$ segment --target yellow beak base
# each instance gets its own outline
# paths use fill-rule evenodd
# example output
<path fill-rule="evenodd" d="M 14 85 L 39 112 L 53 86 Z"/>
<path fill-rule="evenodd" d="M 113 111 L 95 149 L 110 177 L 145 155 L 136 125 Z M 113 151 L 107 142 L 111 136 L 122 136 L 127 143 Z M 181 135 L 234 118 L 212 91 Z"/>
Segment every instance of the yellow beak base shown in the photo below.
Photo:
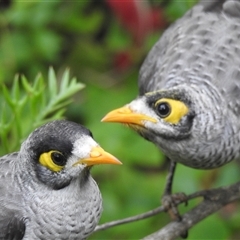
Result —
<path fill-rule="evenodd" d="M 81 159 L 73 165 L 75 166 L 79 164 L 85 164 L 89 166 L 100 164 L 114 164 L 121 165 L 122 163 L 115 157 L 109 153 L 107 152 L 99 146 L 95 146 L 97 147 L 93 147 L 90 153 L 90 157 L 89 158 Z"/>

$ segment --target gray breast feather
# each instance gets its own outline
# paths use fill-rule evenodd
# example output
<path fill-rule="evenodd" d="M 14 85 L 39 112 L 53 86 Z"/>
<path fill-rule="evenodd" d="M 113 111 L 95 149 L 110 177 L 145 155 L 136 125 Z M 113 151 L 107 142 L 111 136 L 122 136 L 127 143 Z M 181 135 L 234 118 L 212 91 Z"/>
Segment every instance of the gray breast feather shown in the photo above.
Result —
<path fill-rule="evenodd" d="M 25 231 L 25 221 L 21 213 L 21 205 L 18 204 L 21 203 L 21 198 L 19 193 L 19 189 L 16 186 L 15 182 L 13 178 L 14 174 L 13 175 L 14 168 L 10 165 L 10 161 L 14 161 L 17 157 L 17 153 L 13 153 L 0 158 L 0 182 L 1 180 L 0 189 L 0 239 L 9 240 L 20 240 L 23 238 Z"/>

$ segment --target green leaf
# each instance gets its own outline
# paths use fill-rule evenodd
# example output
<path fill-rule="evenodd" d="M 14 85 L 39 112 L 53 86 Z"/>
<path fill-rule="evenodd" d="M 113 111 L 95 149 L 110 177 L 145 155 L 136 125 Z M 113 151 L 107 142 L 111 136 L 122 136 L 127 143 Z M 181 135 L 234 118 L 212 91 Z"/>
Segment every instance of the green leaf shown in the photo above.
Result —
<path fill-rule="evenodd" d="M 49 90 L 51 93 L 52 97 L 55 97 L 57 94 L 57 85 L 56 76 L 54 71 L 52 67 L 50 67 L 48 75 L 48 80 Z"/>
<path fill-rule="evenodd" d="M 67 68 L 63 75 L 60 87 L 60 92 L 63 93 L 64 93 L 64 92 L 67 87 L 69 83 L 69 71 Z"/>
<path fill-rule="evenodd" d="M 20 78 L 16 75 L 13 82 L 12 87 L 9 88 L 3 84 L 0 90 L 0 96 L 2 96 L 2 108 L 0 122 L 0 142 L 2 143 L 0 147 L 0 153 L 5 154 L 10 151 L 17 150 L 20 146 L 21 141 L 27 137 L 29 133 L 33 131 L 37 127 L 44 123 L 52 120 L 64 118 L 64 114 L 68 105 L 72 102 L 72 96 L 82 89 L 84 85 L 77 82 L 76 78 L 70 79 L 70 73 L 69 69 L 65 70 L 61 78 L 57 79 L 54 70 L 50 66 L 48 74 L 48 79 L 46 82 L 40 72 L 33 81 L 29 81 L 23 74 Z"/>
<path fill-rule="evenodd" d="M 20 93 L 19 80 L 19 76 L 17 75 L 15 75 L 13 83 L 12 92 L 12 97 L 16 100 L 20 98 Z"/>
<path fill-rule="evenodd" d="M 5 85 L 3 83 L 2 89 L 2 93 L 6 103 L 12 108 L 14 108 L 15 103 L 14 102 L 11 97 L 11 95 L 9 91 Z"/>

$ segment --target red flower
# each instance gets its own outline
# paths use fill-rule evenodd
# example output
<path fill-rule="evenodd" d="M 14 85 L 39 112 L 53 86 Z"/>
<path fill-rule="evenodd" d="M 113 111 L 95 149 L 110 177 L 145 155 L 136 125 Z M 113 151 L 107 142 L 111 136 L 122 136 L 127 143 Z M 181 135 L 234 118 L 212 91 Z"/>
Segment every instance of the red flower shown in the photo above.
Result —
<path fill-rule="evenodd" d="M 140 45 L 141 45 L 145 38 L 149 33 L 155 29 L 163 28 L 166 24 L 163 14 L 161 9 L 151 9 L 151 7 L 147 1 L 131 0 L 106 0 L 106 1 L 116 16 L 120 21 L 123 26 L 132 34 L 134 43 Z"/>

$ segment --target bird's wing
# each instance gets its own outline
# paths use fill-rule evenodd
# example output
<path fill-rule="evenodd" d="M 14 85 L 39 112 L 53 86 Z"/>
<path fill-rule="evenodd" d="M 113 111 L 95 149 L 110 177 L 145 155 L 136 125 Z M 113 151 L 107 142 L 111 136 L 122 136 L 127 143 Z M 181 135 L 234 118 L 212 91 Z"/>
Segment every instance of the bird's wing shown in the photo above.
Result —
<path fill-rule="evenodd" d="M 210 1 L 206 0 L 202 1 L 190 10 L 180 19 L 170 26 L 163 34 L 159 40 L 154 46 L 149 53 L 141 68 L 138 82 L 139 86 L 139 94 L 142 95 L 147 92 L 155 91 L 160 89 L 167 88 L 180 84 L 189 84 L 192 79 L 208 79 L 219 87 L 220 91 L 224 90 L 227 98 L 232 94 L 232 88 L 235 96 L 236 94 L 240 95 L 240 5 L 240 1 L 230 1 L 216 0 Z"/>
<path fill-rule="evenodd" d="M 8 214 L 8 216 L 3 219 L 1 217 L 0 222 L 0 239 L 9 240 L 19 240 L 23 239 L 25 232 L 25 228 L 26 228 L 24 219 L 16 215 L 17 214 L 9 211 Z M 6 214 L 6 209 L 5 212 Z"/>
<path fill-rule="evenodd" d="M 21 194 L 14 178 L 14 164 L 10 164 L 16 159 L 17 161 L 17 153 L 13 153 L 0 158 L 0 217 L 0 239 L 9 240 L 18 240 L 22 239 L 25 233 L 25 220 L 21 212 Z"/>

